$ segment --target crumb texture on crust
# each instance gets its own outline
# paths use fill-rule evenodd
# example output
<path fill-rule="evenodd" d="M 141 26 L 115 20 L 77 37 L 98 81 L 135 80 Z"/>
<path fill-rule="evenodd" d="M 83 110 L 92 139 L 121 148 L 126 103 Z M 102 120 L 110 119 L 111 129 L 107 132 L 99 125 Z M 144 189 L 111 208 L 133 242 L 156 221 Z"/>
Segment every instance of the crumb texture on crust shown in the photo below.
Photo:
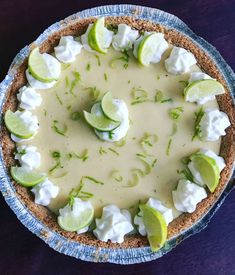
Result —
<path fill-rule="evenodd" d="M 212 59 L 203 51 L 193 43 L 191 39 L 172 29 L 168 29 L 161 25 L 150 22 L 129 17 L 106 17 L 106 23 L 116 25 L 121 23 L 125 23 L 140 31 L 155 31 L 164 33 L 167 41 L 173 45 L 182 47 L 188 50 L 194 54 L 201 69 L 212 77 L 215 78 L 224 85 L 226 91 L 225 95 L 216 97 L 220 108 L 220 109 L 228 114 L 232 126 L 227 129 L 227 134 L 222 140 L 220 155 L 225 159 L 226 167 L 222 172 L 220 182 L 214 193 L 210 193 L 207 198 L 198 204 L 196 211 L 191 214 L 183 214 L 171 222 L 168 228 L 168 239 L 176 236 L 191 226 L 203 216 L 217 200 L 223 191 L 230 177 L 231 172 L 233 168 L 233 164 L 235 155 L 235 112 L 233 102 L 228 90 L 226 83 Z M 137 235 L 127 236 L 122 244 L 116 244 L 109 242 L 105 243 L 96 239 L 91 233 L 79 234 L 64 231 L 58 226 L 55 215 L 45 207 L 34 204 L 33 196 L 29 190 L 19 185 L 14 182 L 14 186 L 17 194 L 21 200 L 36 217 L 38 219 L 45 223 L 45 225 L 65 237 L 77 242 L 97 247 L 110 248 L 119 248 L 142 247 L 148 244 L 147 238 Z M 52 52 L 54 47 L 58 44 L 60 37 L 64 35 L 80 35 L 84 33 L 88 24 L 94 22 L 95 18 L 89 18 L 87 19 L 79 20 L 71 23 L 71 25 L 52 35 L 39 47 L 42 52 Z M 16 94 L 19 88 L 26 84 L 25 71 L 27 67 L 27 58 L 19 68 L 12 84 L 6 95 L 6 101 L 3 110 L 3 114 L 7 109 L 16 110 L 17 106 L 17 101 Z M 5 164 L 8 169 L 16 163 L 13 156 L 15 145 L 10 138 L 9 134 L 5 127 L 2 127 L 1 136 L 1 140 Z"/>

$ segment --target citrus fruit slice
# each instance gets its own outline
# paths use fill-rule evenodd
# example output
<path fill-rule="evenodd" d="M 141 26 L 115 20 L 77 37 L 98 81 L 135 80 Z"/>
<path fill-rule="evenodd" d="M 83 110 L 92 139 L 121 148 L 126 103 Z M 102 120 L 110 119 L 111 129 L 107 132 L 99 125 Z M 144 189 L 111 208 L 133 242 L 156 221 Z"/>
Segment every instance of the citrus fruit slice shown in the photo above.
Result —
<path fill-rule="evenodd" d="M 10 171 L 11 173 L 11 175 L 16 182 L 23 186 L 28 187 L 32 187 L 41 182 L 46 178 L 46 175 L 38 172 L 32 171 L 26 168 L 22 167 L 13 166 Z"/>
<path fill-rule="evenodd" d="M 111 120 L 105 116 L 103 112 L 101 107 L 101 103 L 97 103 L 95 104 L 94 104 L 91 110 L 91 113 L 89 113 L 85 111 L 83 111 L 86 122 L 91 126 L 97 130 L 104 132 L 109 132 L 117 128 L 120 124 L 120 122 L 116 122 Z"/>
<path fill-rule="evenodd" d="M 55 71 L 55 67 L 60 69 L 60 63 L 54 57 L 47 54 L 44 56 L 39 52 L 39 48 L 37 47 L 32 50 L 32 51 L 29 56 L 28 62 L 29 70 L 33 77 L 40 81 L 45 82 L 51 82 L 58 79 L 59 74 L 57 68 Z"/>
<path fill-rule="evenodd" d="M 58 219 L 58 223 L 63 230 L 74 232 L 72 231 L 77 231 L 89 225 L 91 222 L 93 218 L 94 214 L 94 210 L 90 208 L 89 208 L 79 213 L 81 214 L 77 215 L 74 215 L 73 212 L 71 212 L 65 216 L 59 216 Z"/>
<path fill-rule="evenodd" d="M 143 215 L 143 220 L 147 234 L 147 237 L 149 241 L 151 249 L 154 252 L 158 251 L 164 244 L 166 242 L 167 236 L 167 225 L 163 216 L 160 212 L 149 206 L 145 204 L 140 206 L 140 210 L 142 211 Z"/>
<path fill-rule="evenodd" d="M 139 61 L 142 65 L 147 66 L 149 65 L 159 46 L 160 41 L 161 43 L 159 36 L 155 33 L 153 33 L 143 38 L 138 47 L 137 56 L 137 57 Z"/>
<path fill-rule="evenodd" d="M 7 110 L 4 117 L 5 123 L 6 126 L 9 131 L 16 136 L 23 139 L 27 139 L 33 136 L 34 133 L 30 131 L 29 130 L 27 126 L 22 119 L 13 112 L 11 110 Z"/>
<path fill-rule="evenodd" d="M 104 17 L 100 18 L 92 25 L 92 26 L 88 35 L 88 43 L 91 48 L 101 53 L 107 53 L 107 48 L 105 48 L 105 32 L 106 30 L 104 25 L 105 21 Z"/>
<path fill-rule="evenodd" d="M 201 99 L 202 98 L 214 96 L 226 93 L 222 84 L 215 80 L 209 79 L 203 79 L 205 80 L 201 80 L 193 82 L 186 87 L 184 91 L 185 100 L 189 102 L 195 102 Z"/>
<path fill-rule="evenodd" d="M 112 94 L 109 92 L 107 92 L 103 97 L 101 102 L 101 106 L 104 113 L 108 118 L 114 121 L 120 122 L 121 121 L 121 117 L 118 111 L 118 107 L 116 103 L 115 105 L 114 98 L 113 99 Z"/>
<path fill-rule="evenodd" d="M 193 154 L 190 158 L 191 160 L 194 164 L 196 168 L 199 172 L 203 180 L 203 181 L 207 186 L 211 192 L 214 192 L 219 182 L 220 176 L 220 172 L 219 168 L 214 159 L 205 155 L 201 153 L 195 153 L 197 154 Z"/>

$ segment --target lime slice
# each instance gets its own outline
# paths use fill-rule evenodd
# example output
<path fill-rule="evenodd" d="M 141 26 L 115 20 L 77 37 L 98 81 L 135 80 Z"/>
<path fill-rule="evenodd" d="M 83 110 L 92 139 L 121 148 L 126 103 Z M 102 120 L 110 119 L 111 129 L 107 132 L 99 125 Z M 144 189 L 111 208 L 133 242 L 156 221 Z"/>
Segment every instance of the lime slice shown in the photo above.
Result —
<path fill-rule="evenodd" d="M 45 174 L 44 174 L 29 170 L 26 168 L 22 167 L 18 167 L 14 166 L 15 167 L 11 167 L 11 171 L 10 169 L 11 175 L 16 182 L 23 186 L 28 187 L 32 187 L 41 182 L 46 178 Z"/>
<path fill-rule="evenodd" d="M 167 238 L 167 225 L 163 216 L 160 212 L 149 206 L 145 204 L 140 206 L 140 210 L 142 211 L 143 215 L 143 221 L 146 229 L 147 235 L 150 245 L 152 251 L 155 252 L 159 250 L 165 243 Z"/>
<path fill-rule="evenodd" d="M 143 38 L 138 47 L 137 56 L 139 61 L 142 65 L 147 66 L 149 65 L 159 45 L 159 37 L 154 33 L 151 34 Z"/>
<path fill-rule="evenodd" d="M 222 84 L 215 80 L 209 79 L 203 79 L 205 80 L 201 80 L 193 82 L 186 87 L 184 91 L 185 100 L 189 102 L 195 102 L 201 99 L 202 98 L 214 96 L 226 93 Z"/>
<path fill-rule="evenodd" d="M 105 28 L 104 24 L 105 22 L 105 18 L 103 17 L 101 18 L 99 18 L 92 26 L 88 35 L 88 43 L 91 48 L 101 53 L 107 53 L 107 48 L 104 47 L 105 41 L 104 42 L 105 36 Z"/>
<path fill-rule="evenodd" d="M 31 132 L 25 124 L 23 120 L 13 112 L 11 110 L 7 110 L 5 114 L 4 121 L 5 119 L 5 124 L 8 130 L 13 134 L 18 137 L 23 139 L 27 139 L 33 136 L 34 133 Z"/>
<path fill-rule="evenodd" d="M 40 81 L 45 82 L 51 82 L 58 79 L 52 76 L 52 73 L 50 69 L 44 59 L 42 54 L 39 52 L 39 48 L 37 47 L 33 49 L 29 56 L 28 62 L 29 70 L 34 78 L 35 78 Z M 54 62 L 58 62 L 56 59 L 52 61 Z M 51 57 L 51 58 L 55 59 L 52 57 Z"/>
<path fill-rule="evenodd" d="M 114 102 L 114 100 L 111 93 L 109 92 L 107 92 L 103 97 L 101 102 L 101 106 L 104 113 L 108 118 L 114 121 L 120 122 L 121 120 L 120 114 L 118 112 L 118 107 Z"/>
<path fill-rule="evenodd" d="M 219 168 L 214 159 L 205 155 L 201 153 L 195 153 L 197 154 L 193 154 L 190 158 L 191 160 L 194 164 L 196 168 L 199 172 L 203 180 L 203 181 L 207 186 L 211 192 L 214 192 L 219 182 L 220 176 L 220 172 Z"/>
<path fill-rule="evenodd" d="M 85 119 L 89 125 L 96 129 L 97 130 L 104 132 L 109 132 L 117 128 L 120 124 L 120 122 L 116 122 L 111 120 L 105 116 L 101 108 L 101 103 L 97 103 L 95 104 L 94 104 L 91 110 L 91 113 L 89 113 L 85 111 L 83 111 Z"/>
<path fill-rule="evenodd" d="M 58 219 L 58 223 L 63 230 L 70 231 L 70 232 L 77 231 L 89 225 L 91 222 L 93 218 L 94 214 L 94 210 L 90 208 L 89 208 L 87 209 L 86 209 L 79 214 L 79 216 L 73 214 L 73 212 L 70 213 L 65 216 L 59 216 Z"/>

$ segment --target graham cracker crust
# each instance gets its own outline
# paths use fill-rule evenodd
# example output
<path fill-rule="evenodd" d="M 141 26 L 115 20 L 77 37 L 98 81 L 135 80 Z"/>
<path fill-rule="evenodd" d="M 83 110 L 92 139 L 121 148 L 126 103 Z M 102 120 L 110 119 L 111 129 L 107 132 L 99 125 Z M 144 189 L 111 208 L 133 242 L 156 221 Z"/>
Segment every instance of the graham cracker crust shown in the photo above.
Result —
<path fill-rule="evenodd" d="M 216 97 L 221 111 L 226 112 L 230 119 L 231 125 L 227 130 L 227 135 L 223 137 L 220 151 L 220 155 L 225 159 L 226 167 L 222 172 L 220 182 L 214 193 L 210 193 L 206 199 L 199 203 L 195 212 L 191 214 L 185 213 L 180 216 L 170 223 L 168 230 L 168 239 L 178 235 L 183 231 L 190 227 L 202 217 L 211 207 L 216 201 L 223 191 L 230 177 L 235 156 L 235 111 L 232 99 L 225 81 L 219 71 L 212 59 L 203 51 L 193 43 L 191 39 L 172 29 L 168 29 L 164 26 L 141 20 L 134 19 L 133 17 L 106 17 L 106 24 L 116 25 L 121 23 L 125 23 L 140 31 L 155 31 L 164 33 L 167 41 L 173 45 L 182 47 L 188 50 L 194 54 L 201 69 L 212 77 L 222 83 L 226 90 L 226 94 Z M 70 240 L 76 241 L 80 243 L 97 247 L 108 248 L 125 248 L 142 247 L 148 245 L 147 238 L 137 235 L 126 236 L 125 241 L 121 244 L 116 244 L 109 242 L 106 243 L 98 240 L 90 233 L 86 233 L 78 235 L 75 233 L 63 231 L 57 224 L 55 215 L 45 207 L 35 204 L 32 193 L 27 189 L 19 185 L 13 181 L 16 192 L 16 194 L 37 219 L 41 220 L 45 225 Z M 62 30 L 55 33 L 48 38 L 40 47 L 41 52 L 52 52 L 53 48 L 57 45 L 61 36 L 66 35 L 80 35 L 85 32 L 87 25 L 94 22 L 96 18 L 88 18 L 73 22 Z M 26 84 L 25 71 L 27 67 L 27 58 L 17 71 L 11 86 L 6 95 L 6 101 L 3 110 L 3 114 L 7 109 L 16 110 L 18 103 L 16 96 L 18 89 Z M 4 125 L 0 134 L 5 164 L 8 170 L 11 166 L 16 164 L 13 153 L 15 145 L 12 141 L 8 132 Z M 47 232 L 42 232 L 45 238 L 48 236 Z M 31 48 L 35 47 L 32 43 Z"/>

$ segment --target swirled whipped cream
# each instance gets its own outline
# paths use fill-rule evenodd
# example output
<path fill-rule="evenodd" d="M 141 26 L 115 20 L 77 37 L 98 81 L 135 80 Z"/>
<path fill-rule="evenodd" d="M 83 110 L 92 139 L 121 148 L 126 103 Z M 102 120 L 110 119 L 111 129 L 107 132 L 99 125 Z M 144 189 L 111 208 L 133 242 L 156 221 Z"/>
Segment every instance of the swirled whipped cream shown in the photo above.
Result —
<path fill-rule="evenodd" d="M 189 83 L 189 84 L 196 81 L 208 79 L 214 79 L 209 76 L 209 75 L 202 72 L 193 72 L 190 74 Z M 215 96 L 213 95 L 209 96 L 202 97 L 196 100 L 192 100 L 189 102 L 195 102 L 200 105 L 202 105 L 209 101 L 214 100 L 215 98 Z"/>
<path fill-rule="evenodd" d="M 23 122 L 29 130 L 31 132 L 34 134 L 33 136 L 36 134 L 39 127 L 37 116 L 33 115 L 30 111 L 26 110 L 24 111 L 16 111 L 15 113 Z M 28 139 L 24 139 L 14 136 L 16 135 L 11 134 L 11 139 L 16 142 L 22 142 L 20 141 L 30 140 Z M 29 138 L 32 139 L 32 138 L 33 137 Z"/>
<path fill-rule="evenodd" d="M 170 55 L 165 61 L 165 65 L 167 72 L 171 73 L 172 74 L 181 74 L 185 73 L 189 71 L 191 66 L 196 64 L 197 62 L 193 54 L 183 48 L 177 47 L 173 47 L 173 48 Z"/>
<path fill-rule="evenodd" d="M 160 212 L 163 216 L 165 220 L 167 225 L 173 220 L 173 216 L 172 209 L 166 207 L 158 200 L 154 198 L 149 198 L 149 199 L 146 204 L 147 205 L 151 207 Z M 143 220 L 143 216 L 142 211 L 138 211 L 140 212 L 134 217 L 134 225 L 135 223 L 138 227 L 138 229 L 139 233 L 143 236 L 146 236 L 147 234 Z"/>
<path fill-rule="evenodd" d="M 134 43 L 134 48 L 133 53 L 136 58 L 138 58 L 138 49 L 141 42 L 144 39 L 151 34 L 154 34 L 158 39 L 158 45 L 150 63 L 158 63 L 161 59 L 162 55 L 166 50 L 168 48 L 168 44 L 166 40 L 164 39 L 164 35 L 163 33 L 149 32 L 145 32 L 144 35 L 140 36 Z"/>
<path fill-rule="evenodd" d="M 59 210 L 59 212 L 60 216 L 64 217 L 68 215 L 70 215 L 74 216 L 75 219 L 81 216 L 81 215 L 84 211 L 88 209 L 92 209 L 93 211 L 93 207 L 92 204 L 88 201 L 84 201 L 79 198 L 74 198 L 73 205 L 68 204 L 63 208 Z M 77 231 L 78 234 L 84 233 L 88 231 L 89 226 L 86 226 Z"/>
<path fill-rule="evenodd" d="M 200 135 L 203 140 L 210 141 L 214 141 L 218 140 L 221 136 L 225 136 L 226 134 L 225 129 L 230 126 L 230 122 L 228 117 L 226 113 L 222 112 L 217 109 L 211 109 L 209 108 L 204 110 L 205 112 L 200 122 L 199 126 L 201 131 L 200 130 Z"/>
<path fill-rule="evenodd" d="M 121 139 L 125 137 L 129 128 L 129 114 L 128 109 L 124 101 L 123 101 L 119 99 L 114 99 L 114 104 L 118 107 L 118 111 L 119 115 L 121 118 L 121 122 L 120 126 L 119 126 L 110 133 L 111 132 L 103 132 L 96 130 L 95 131 L 96 135 L 102 140 L 108 141 L 111 142 L 119 141 Z M 97 113 L 97 115 L 100 115 L 100 113 Z"/>
<path fill-rule="evenodd" d="M 100 240 L 106 242 L 109 240 L 112 242 L 116 243 L 122 243 L 124 240 L 124 236 L 130 232 L 134 229 L 131 222 L 131 216 L 128 210 L 120 210 L 117 206 L 113 205 L 108 205 L 103 208 L 103 211 L 102 216 L 100 219 L 96 219 L 96 228 L 93 232 L 96 237 Z"/>
<path fill-rule="evenodd" d="M 118 32 L 113 36 L 112 45 L 114 49 L 118 51 L 127 50 L 131 49 L 134 42 L 138 37 L 139 35 L 138 31 L 136 30 L 131 29 L 131 27 L 125 24 L 119 24 L 118 27 Z"/>
<path fill-rule="evenodd" d="M 191 83 L 196 81 L 208 79 L 212 79 L 208 74 L 201 72 L 194 72 L 190 73 L 190 76 L 188 82 Z"/>
<path fill-rule="evenodd" d="M 50 181 L 46 178 L 44 181 L 38 184 L 31 189 L 35 196 L 35 203 L 38 204 L 45 206 L 49 205 L 52 199 L 56 198 L 59 192 L 59 187 L 55 185 Z"/>
<path fill-rule="evenodd" d="M 48 89 L 52 88 L 57 82 L 57 81 L 46 82 L 42 82 L 38 80 L 32 76 L 28 69 L 26 71 L 26 77 L 28 82 L 32 88 L 41 90 Z"/>
<path fill-rule="evenodd" d="M 42 101 L 41 95 L 37 93 L 33 88 L 25 86 L 23 86 L 23 87 L 19 89 L 19 93 L 17 94 L 17 98 L 19 101 L 20 102 L 19 107 L 26 110 L 33 110 L 37 107 L 41 105 Z"/>
<path fill-rule="evenodd" d="M 172 191 L 173 202 L 175 207 L 178 211 L 191 213 L 195 211 L 196 209 L 197 204 L 207 197 L 207 194 L 205 189 L 190 181 L 185 179 L 181 179 L 178 183 L 177 188 L 176 190 Z"/>
<path fill-rule="evenodd" d="M 76 59 L 76 57 L 80 52 L 82 48 L 82 46 L 80 42 L 74 40 L 73 36 L 64 36 L 62 37 L 61 37 L 58 45 L 54 49 L 56 58 L 65 64 L 74 62 Z"/>
<path fill-rule="evenodd" d="M 93 25 L 94 24 L 89 24 L 89 25 L 86 31 L 82 36 L 81 34 L 81 41 L 84 48 L 86 50 L 90 52 L 95 52 L 89 45 L 88 40 L 88 36 L 91 29 Z M 110 47 L 110 46 L 112 42 L 113 36 L 113 32 L 104 27 L 104 35 L 103 40 L 104 38 L 104 44 L 103 46 L 105 49 Z"/>
<path fill-rule="evenodd" d="M 40 153 L 37 152 L 37 148 L 34 146 L 27 145 L 23 145 L 21 146 L 17 146 L 17 152 L 15 155 L 15 159 L 19 161 L 21 165 L 29 169 L 30 170 L 36 169 L 40 166 L 41 162 L 41 158 Z"/>
<path fill-rule="evenodd" d="M 200 149 L 202 150 L 198 151 L 205 155 L 213 159 L 216 163 L 218 167 L 220 172 L 224 169 L 225 165 L 225 163 L 224 159 L 216 154 L 211 150 L 204 149 Z M 191 172 L 193 176 L 194 182 L 202 186 L 206 185 L 205 184 L 202 178 L 200 173 L 195 165 L 193 161 L 191 161 L 190 163 L 189 161 L 188 167 Z"/>

